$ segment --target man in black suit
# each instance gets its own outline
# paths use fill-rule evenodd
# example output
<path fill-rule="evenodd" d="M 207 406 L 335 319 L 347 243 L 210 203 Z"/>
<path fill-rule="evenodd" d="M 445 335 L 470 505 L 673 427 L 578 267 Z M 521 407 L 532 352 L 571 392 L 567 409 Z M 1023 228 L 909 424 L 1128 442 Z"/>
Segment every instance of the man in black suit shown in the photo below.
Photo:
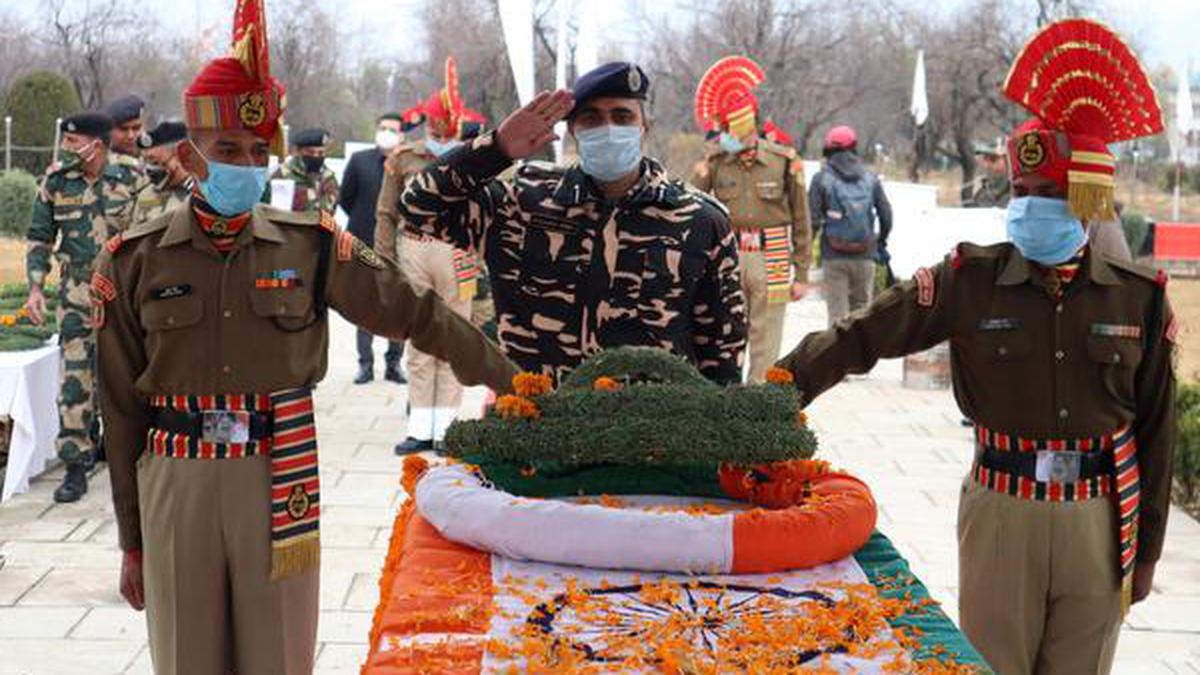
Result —
<path fill-rule="evenodd" d="M 338 204 L 349 217 L 348 230 L 369 247 L 373 247 L 376 221 L 376 207 L 384 171 L 384 161 L 390 151 L 402 141 L 402 116 L 397 113 L 385 113 L 378 118 L 375 138 L 376 146 L 353 154 L 346 165 L 340 188 Z M 364 384 L 374 379 L 373 335 L 360 327 L 357 331 L 357 344 L 359 371 L 355 379 L 355 384 Z M 389 342 L 385 356 L 385 379 L 397 383 L 407 382 L 398 365 L 403 354 L 403 342 Z"/>

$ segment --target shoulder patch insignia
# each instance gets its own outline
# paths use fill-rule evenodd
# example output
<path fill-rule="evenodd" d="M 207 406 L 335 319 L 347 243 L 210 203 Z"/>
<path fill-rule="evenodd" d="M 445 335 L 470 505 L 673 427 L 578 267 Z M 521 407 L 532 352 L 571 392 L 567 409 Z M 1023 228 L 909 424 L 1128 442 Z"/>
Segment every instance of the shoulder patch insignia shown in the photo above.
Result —
<path fill-rule="evenodd" d="M 935 280 L 932 272 L 927 268 L 924 267 L 917 270 L 914 276 L 917 286 L 917 302 L 920 307 L 933 307 L 936 299 L 936 291 Z"/>
<path fill-rule="evenodd" d="M 352 237 L 352 242 L 355 258 L 361 263 L 369 267 L 376 269 L 383 269 L 385 265 L 381 257 L 370 247 L 360 240 Z"/>
<path fill-rule="evenodd" d="M 321 216 L 320 225 L 322 229 L 331 232 L 335 232 L 337 225 L 334 217 L 329 211 L 321 211 Z"/>
<path fill-rule="evenodd" d="M 117 297 L 117 290 L 115 284 L 99 271 L 95 271 L 92 276 L 91 283 L 91 301 L 92 311 L 91 328 L 97 330 L 105 326 L 106 304 Z"/>
<path fill-rule="evenodd" d="M 336 254 L 338 262 L 349 262 L 353 257 L 353 252 L 356 239 L 349 231 L 337 231 Z"/>
<path fill-rule="evenodd" d="M 116 253 L 120 248 L 124 240 L 123 235 L 119 233 L 109 239 L 105 244 L 105 249 L 111 254 Z"/>

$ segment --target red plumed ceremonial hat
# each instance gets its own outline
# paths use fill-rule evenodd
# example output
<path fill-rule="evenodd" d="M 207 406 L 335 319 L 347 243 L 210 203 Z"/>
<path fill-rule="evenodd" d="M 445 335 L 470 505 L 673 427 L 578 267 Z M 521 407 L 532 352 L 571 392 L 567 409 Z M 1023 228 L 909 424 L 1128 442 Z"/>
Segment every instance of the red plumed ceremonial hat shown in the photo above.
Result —
<path fill-rule="evenodd" d="M 239 0 L 235 9 L 232 39 L 232 55 L 214 59 L 205 66 L 184 92 L 184 108 L 187 126 L 191 129 L 204 130 L 249 129 L 260 137 L 271 140 L 274 152 L 283 153 L 282 117 L 286 104 L 284 87 L 270 75 L 269 54 L 263 0 Z"/>
<path fill-rule="evenodd" d="M 758 106 L 753 90 L 766 79 L 760 66 L 752 60 L 743 56 L 730 56 L 721 59 L 712 65 L 698 83 L 694 99 L 694 115 L 699 128 L 706 130 L 714 126 L 722 128 L 739 137 L 744 137 L 754 133 Z"/>
<path fill-rule="evenodd" d="M 1115 161 L 1107 144 L 1160 133 L 1164 127 L 1162 115 L 1152 84 L 1135 55 L 1118 35 L 1100 23 L 1085 19 L 1070 19 L 1047 25 L 1028 42 L 1009 71 L 1003 90 L 1007 98 L 1025 107 L 1036 117 L 1017 128 L 1008 141 L 1010 172 L 1013 177 L 1035 174 L 1049 179 L 1066 189 L 1072 212 L 1082 220 L 1113 219 Z"/>
<path fill-rule="evenodd" d="M 461 135 L 463 121 L 485 122 L 487 118 L 480 113 L 466 108 L 460 94 L 459 79 L 456 61 L 453 56 L 448 56 L 445 63 L 445 86 L 428 98 L 421 108 L 426 121 L 437 135 L 444 137 L 457 138 Z"/>
<path fill-rule="evenodd" d="M 786 132 L 772 121 L 768 120 L 763 123 L 762 130 L 764 137 L 775 143 L 787 146 L 794 146 L 794 139 Z"/>

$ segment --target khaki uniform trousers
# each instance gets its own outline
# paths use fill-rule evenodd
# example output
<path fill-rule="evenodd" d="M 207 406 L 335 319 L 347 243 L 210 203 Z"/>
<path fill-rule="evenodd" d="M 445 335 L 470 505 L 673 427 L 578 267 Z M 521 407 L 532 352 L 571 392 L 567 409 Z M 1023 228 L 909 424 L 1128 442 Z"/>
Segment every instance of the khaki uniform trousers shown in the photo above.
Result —
<path fill-rule="evenodd" d="M 764 252 L 759 251 L 740 251 L 739 256 L 741 288 L 744 295 L 749 326 L 749 369 L 748 382 L 761 383 L 765 381 L 766 372 L 780 357 L 787 301 L 768 304 L 767 271 Z M 790 286 L 787 291 L 790 295 Z"/>
<path fill-rule="evenodd" d="M 1120 585 L 1117 568 L 1116 507 L 1109 498 L 1057 503 L 1025 500 L 983 488 L 967 477 L 961 493 L 958 516 L 960 617 L 963 632 L 999 675 L 1104 675 L 1111 669 L 1121 622 Z"/>
<path fill-rule="evenodd" d="M 449 363 L 437 359 L 410 346 L 408 360 L 410 410 L 407 435 L 418 440 L 443 440 L 446 429 L 456 416 L 462 397 L 462 387 L 455 377 Z M 404 237 L 399 244 L 399 265 L 414 286 L 431 289 L 458 314 L 466 319 L 470 317 L 471 299 L 460 299 L 454 270 L 453 247 L 441 241 Z"/>
<path fill-rule="evenodd" d="M 873 297 L 875 278 L 875 265 L 873 260 L 858 258 L 833 258 L 822 260 L 821 264 L 824 278 L 824 293 L 828 315 L 828 324 L 831 328 L 836 322 L 852 313 L 869 305 Z"/>
<path fill-rule="evenodd" d="M 232 671 L 242 675 L 310 675 L 314 664 L 318 615 L 319 572 L 316 568 L 275 582 L 269 580 L 271 561 L 270 526 L 270 459 L 266 456 L 231 459 L 187 459 L 158 457 L 147 453 L 138 461 L 138 482 L 144 547 L 143 564 L 149 642 L 156 675 L 223 675 Z"/>

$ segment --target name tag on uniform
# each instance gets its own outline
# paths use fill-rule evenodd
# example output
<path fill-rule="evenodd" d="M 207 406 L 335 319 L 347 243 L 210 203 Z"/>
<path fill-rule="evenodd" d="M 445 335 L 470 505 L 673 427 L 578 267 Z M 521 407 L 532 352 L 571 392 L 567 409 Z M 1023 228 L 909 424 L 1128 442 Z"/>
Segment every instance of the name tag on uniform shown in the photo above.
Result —
<path fill-rule="evenodd" d="M 202 441 L 223 444 L 248 442 L 250 434 L 250 414 L 245 411 L 203 411 Z"/>
<path fill-rule="evenodd" d="M 1077 451 L 1053 451 L 1043 450 L 1037 452 L 1035 471 L 1035 479 L 1040 482 L 1074 483 L 1079 480 L 1081 465 L 1081 453 Z"/>
<path fill-rule="evenodd" d="M 999 331 L 1014 330 L 1020 327 L 1020 323 L 1019 319 L 1013 318 L 992 318 L 990 319 L 984 319 L 980 321 L 979 328 L 982 331 Z"/>
<path fill-rule="evenodd" d="M 151 297 L 156 300 L 163 300 L 184 297 L 191 294 L 192 288 L 189 284 L 178 284 L 154 290 L 150 293 Z"/>
<path fill-rule="evenodd" d="M 556 217 L 551 215 L 540 213 L 534 213 L 530 215 L 529 226 L 539 229 L 565 234 L 572 234 L 576 232 L 577 228 L 576 224 L 571 220 L 564 217 Z"/>

